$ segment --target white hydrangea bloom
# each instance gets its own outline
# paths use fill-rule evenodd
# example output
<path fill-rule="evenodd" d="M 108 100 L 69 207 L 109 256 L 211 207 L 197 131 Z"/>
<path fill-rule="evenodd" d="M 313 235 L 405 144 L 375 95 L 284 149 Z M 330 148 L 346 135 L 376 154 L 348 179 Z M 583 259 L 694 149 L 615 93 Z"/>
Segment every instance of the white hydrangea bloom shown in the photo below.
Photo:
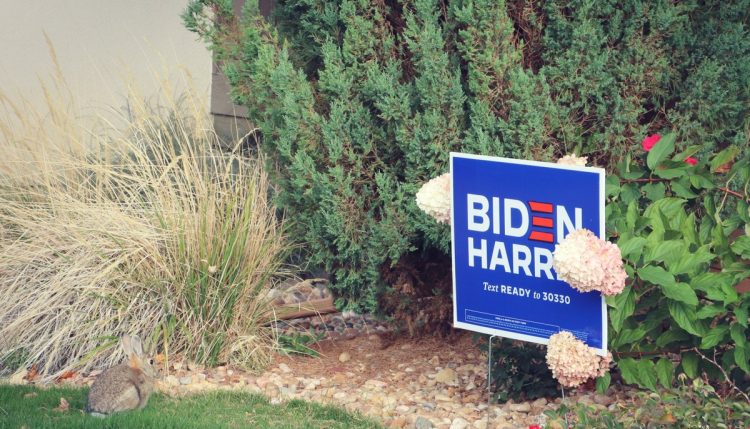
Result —
<path fill-rule="evenodd" d="M 557 163 L 560 164 L 566 165 L 585 166 L 587 163 L 587 157 L 578 157 L 574 152 L 573 154 L 569 154 L 562 157 L 557 160 Z"/>
<path fill-rule="evenodd" d="M 440 223 L 450 223 L 451 195 L 451 177 L 449 172 L 432 179 L 424 184 L 416 194 L 416 203 L 420 209 Z"/>
<path fill-rule="evenodd" d="M 553 255 L 553 266 L 559 278 L 569 284 L 574 288 L 583 292 L 597 290 L 606 295 L 615 295 L 621 292 L 625 286 L 627 275 L 624 270 L 620 250 L 616 245 L 605 240 L 600 239 L 589 230 L 581 229 L 568 234 L 562 242 L 556 245 Z"/>
<path fill-rule="evenodd" d="M 581 341 L 575 338 L 572 333 L 564 331 L 550 336 L 546 357 L 547 363 L 554 377 L 565 387 L 576 387 L 592 378 L 602 376 L 608 372 L 612 357 L 610 352 L 604 357 L 598 356 L 593 349 L 587 346 Z"/>

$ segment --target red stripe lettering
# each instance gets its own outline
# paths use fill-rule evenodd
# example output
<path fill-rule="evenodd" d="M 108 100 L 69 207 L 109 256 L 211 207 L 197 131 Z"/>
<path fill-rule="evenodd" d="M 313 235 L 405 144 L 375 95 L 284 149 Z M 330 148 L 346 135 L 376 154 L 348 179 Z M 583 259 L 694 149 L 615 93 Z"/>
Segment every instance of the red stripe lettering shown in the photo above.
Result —
<path fill-rule="evenodd" d="M 552 213 L 553 211 L 553 205 L 550 203 L 546 203 L 530 201 L 529 204 L 531 208 L 531 210 L 535 212 L 548 213 Z"/>
<path fill-rule="evenodd" d="M 532 216 L 532 225 L 534 226 L 552 228 L 553 226 L 553 221 L 551 218 L 547 218 L 535 216 Z"/>
<path fill-rule="evenodd" d="M 554 241 L 552 233 L 542 232 L 536 231 L 532 231 L 529 237 L 530 240 L 551 243 Z"/>

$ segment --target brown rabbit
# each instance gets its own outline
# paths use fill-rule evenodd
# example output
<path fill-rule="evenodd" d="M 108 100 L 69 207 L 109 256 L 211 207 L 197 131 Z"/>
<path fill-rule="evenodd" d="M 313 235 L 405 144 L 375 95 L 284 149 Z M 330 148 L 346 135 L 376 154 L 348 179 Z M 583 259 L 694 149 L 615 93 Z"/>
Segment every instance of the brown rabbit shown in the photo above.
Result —
<path fill-rule="evenodd" d="M 141 341 L 139 337 L 124 335 L 121 340 L 122 347 L 128 358 L 128 361 L 108 369 L 97 377 L 90 390 L 86 407 L 86 411 L 97 417 L 103 417 L 112 413 L 145 407 L 154 387 L 154 383 L 157 375 L 152 365 L 152 360 L 144 357 Z"/>

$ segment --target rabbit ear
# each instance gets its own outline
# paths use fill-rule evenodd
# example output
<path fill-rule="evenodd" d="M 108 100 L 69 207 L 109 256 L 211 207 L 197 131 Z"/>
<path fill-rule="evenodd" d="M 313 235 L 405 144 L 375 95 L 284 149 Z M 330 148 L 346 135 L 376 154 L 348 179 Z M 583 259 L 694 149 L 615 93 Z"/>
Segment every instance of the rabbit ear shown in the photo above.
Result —
<path fill-rule="evenodd" d="M 121 337 L 121 346 L 124 352 L 128 356 L 132 354 L 133 348 L 131 338 L 128 334 L 126 334 Z"/>
<path fill-rule="evenodd" d="M 141 340 L 139 336 L 133 336 L 131 340 L 131 350 L 135 356 L 141 357 L 144 356 L 142 344 Z"/>

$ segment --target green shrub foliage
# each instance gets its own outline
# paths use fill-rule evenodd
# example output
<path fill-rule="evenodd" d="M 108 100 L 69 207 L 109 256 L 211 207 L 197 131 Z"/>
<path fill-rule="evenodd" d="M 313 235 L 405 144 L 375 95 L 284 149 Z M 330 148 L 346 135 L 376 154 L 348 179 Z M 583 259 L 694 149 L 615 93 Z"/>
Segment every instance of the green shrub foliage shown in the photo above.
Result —
<path fill-rule="evenodd" d="M 250 0 L 239 17 L 233 14 L 231 0 L 191 0 L 183 17 L 188 27 L 203 36 L 213 49 L 231 83 L 235 101 L 249 108 L 250 117 L 262 133 L 262 150 L 276 163 L 277 202 L 296 223 L 296 238 L 307 244 L 310 262 L 329 271 L 341 306 L 373 310 L 386 286 L 383 275 L 405 257 L 427 263 L 426 250 L 449 251 L 449 227 L 437 225 L 418 210 L 413 197 L 421 183 L 447 170 L 448 152 L 452 151 L 546 160 L 577 150 L 602 165 L 613 165 L 634 148 L 649 131 L 676 126 L 679 141 L 701 141 L 706 152 L 733 144 L 747 145 L 750 74 L 750 38 L 746 37 L 750 2 L 659 2 L 599 0 L 550 0 L 541 2 L 470 0 L 451 1 L 280 0 L 270 21 L 260 17 L 256 3 Z"/>
<path fill-rule="evenodd" d="M 750 277 L 750 154 L 740 155 L 741 147 L 733 145 L 708 158 L 697 157 L 695 166 L 683 160 L 703 150 L 703 145 L 693 145 L 682 151 L 675 151 L 675 134 L 667 134 L 650 151 L 622 161 L 614 175 L 608 177 L 606 190 L 608 197 L 606 212 L 608 233 L 621 249 L 629 277 L 628 284 L 621 294 L 608 298 L 610 326 L 610 348 L 614 351 L 623 380 L 656 390 L 658 384 L 670 388 L 676 372 L 692 377 L 704 375 L 732 386 L 733 393 L 747 390 L 750 371 L 750 293 L 740 293 L 735 285 Z"/>

